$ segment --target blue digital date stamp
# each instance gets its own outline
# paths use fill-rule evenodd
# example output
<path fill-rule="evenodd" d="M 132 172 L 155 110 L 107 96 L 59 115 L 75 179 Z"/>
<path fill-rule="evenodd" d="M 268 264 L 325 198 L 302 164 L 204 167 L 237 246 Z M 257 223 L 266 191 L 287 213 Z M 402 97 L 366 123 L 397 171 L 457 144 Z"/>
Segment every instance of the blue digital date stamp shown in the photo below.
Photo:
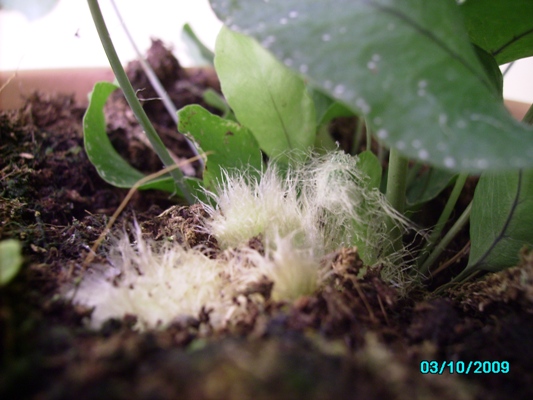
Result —
<path fill-rule="evenodd" d="M 506 374 L 510 372 L 510 365 L 508 361 L 431 361 L 424 360 L 420 362 L 420 372 L 423 374 L 436 374 L 441 375 L 446 372 L 450 374 Z"/>

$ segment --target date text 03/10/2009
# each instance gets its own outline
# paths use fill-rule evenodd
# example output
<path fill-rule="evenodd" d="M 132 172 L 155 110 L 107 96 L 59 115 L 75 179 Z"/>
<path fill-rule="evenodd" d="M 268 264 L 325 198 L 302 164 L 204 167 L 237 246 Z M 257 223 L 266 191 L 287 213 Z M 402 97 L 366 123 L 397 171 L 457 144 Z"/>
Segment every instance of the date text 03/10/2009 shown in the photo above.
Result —
<path fill-rule="evenodd" d="M 496 374 L 500 373 L 505 374 L 510 373 L 510 365 L 508 361 L 470 361 L 466 362 L 462 361 L 430 361 L 424 360 L 420 362 L 420 372 L 423 374 L 437 374 L 441 375 L 446 372 L 450 374 L 487 374 L 491 373 Z"/>

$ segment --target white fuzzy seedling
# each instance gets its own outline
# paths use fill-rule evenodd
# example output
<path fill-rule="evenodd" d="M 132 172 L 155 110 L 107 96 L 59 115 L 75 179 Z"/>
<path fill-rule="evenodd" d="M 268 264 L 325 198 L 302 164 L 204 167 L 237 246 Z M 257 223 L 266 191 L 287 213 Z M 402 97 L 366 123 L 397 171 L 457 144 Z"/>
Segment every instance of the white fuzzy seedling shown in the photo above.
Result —
<path fill-rule="evenodd" d="M 254 181 L 247 183 L 243 176 L 226 174 L 226 178 L 215 194 L 211 194 L 218 208 L 205 207 L 212 218 L 208 223 L 208 229 L 223 248 L 244 246 L 254 236 L 261 235 L 266 242 L 275 243 L 277 237 L 293 236 L 296 247 L 311 247 L 315 255 L 319 257 L 342 246 L 358 246 L 364 248 L 363 260 L 370 265 L 396 262 L 401 254 L 387 254 L 390 243 L 387 221 L 392 220 L 398 228 L 404 231 L 409 224 L 390 207 L 382 194 L 376 189 L 368 189 L 367 176 L 357 167 L 357 158 L 338 152 L 333 152 L 321 157 L 311 157 L 309 162 L 295 166 L 283 176 L 275 167 L 269 166 L 262 176 L 260 182 Z"/>
<path fill-rule="evenodd" d="M 387 230 L 390 226 L 387 221 L 393 220 L 398 228 L 405 229 L 406 223 L 388 205 L 382 194 L 375 190 L 368 190 L 365 174 L 358 169 L 356 157 L 335 152 L 321 157 L 312 157 L 308 163 L 294 166 L 283 175 L 272 165 L 256 180 L 226 172 L 224 181 L 212 196 L 217 204 L 216 208 L 204 205 L 211 217 L 202 228 L 214 236 L 225 251 L 225 255 L 215 260 L 207 257 L 200 250 L 184 248 L 177 244 L 158 245 L 142 239 L 140 228 L 136 225 L 136 240 L 134 246 L 126 236 L 116 242 L 109 255 L 112 268 L 105 270 L 102 266 L 85 278 L 75 292 L 74 301 L 94 308 L 91 324 L 97 328 L 108 318 L 121 318 L 127 314 L 138 316 L 138 329 L 164 327 L 180 316 L 197 316 L 202 309 L 211 310 L 210 321 L 215 326 L 223 326 L 245 309 L 247 286 L 266 278 L 273 283 L 272 298 L 279 301 L 289 301 L 313 292 L 322 284 L 327 272 L 321 266 L 321 261 L 326 254 L 343 246 L 359 246 L 363 260 L 368 266 L 383 265 L 382 275 L 401 289 L 406 286 L 404 257 L 407 251 L 390 253 L 391 245 Z M 260 236 L 265 248 L 264 254 L 248 247 L 249 240 Z"/>
<path fill-rule="evenodd" d="M 91 321 L 92 327 L 98 327 L 109 318 L 121 318 L 128 314 L 137 316 L 137 329 L 154 328 L 158 326 L 165 326 L 181 316 L 198 316 L 203 306 L 207 309 L 225 307 L 224 303 L 231 303 L 232 294 L 227 292 L 232 289 L 226 285 L 227 279 L 224 275 L 224 265 L 219 261 L 208 258 L 198 250 L 186 249 L 179 245 L 169 243 L 158 247 L 142 238 L 140 228 L 136 225 L 135 244 L 131 243 L 125 233 L 113 246 L 108 257 L 112 266 L 99 266 L 91 275 L 86 274 L 80 286 L 73 293 L 75 302 L 94 308 Z M 213 312 L 214 324 L 220 324 L 219 318 L 222 312 Z"/>
<path fill-rule="evenodd" d="M 276 301 L 289 301 L 294 300 L 304 295 L 309 295 L 316 291 L 320 283 L 322 274 L 319 259 L 311 248 L 299 248 L 296 244 L 294 234 L 283 237 L 277 236 L 273 243 L 267 242 L 264 256 L 255 250 L 245 248 L 239 251 L 251 266 L 248 270 L 242 270 L 242 275 L 247 282 L 256 282 L 264 276 L 273 283 L 271 298 Z"/>
<path fill-rule="evenodd" d="M 217 205 L 216 209 L 204 204 L 208 212 L 214 218 L 208 224 L 209 231 L 217 240 L 222 249 L 239 247 L 255 236 L 261 235 L 266 239 L 274 239 L 277 235 L 286 236 L 302 228 L 302 217 L 300 213 L 295 185 L 288 180 L 281 180 L 276 167 L 270 167 L 264 173 L 259 181 L 255 178 L 249 179 L 239 174 L 230 175 L 227 171 L 225 175 L 224 184 L 218 189 L 217 194 L 209 193 L 214 199 Z"/>

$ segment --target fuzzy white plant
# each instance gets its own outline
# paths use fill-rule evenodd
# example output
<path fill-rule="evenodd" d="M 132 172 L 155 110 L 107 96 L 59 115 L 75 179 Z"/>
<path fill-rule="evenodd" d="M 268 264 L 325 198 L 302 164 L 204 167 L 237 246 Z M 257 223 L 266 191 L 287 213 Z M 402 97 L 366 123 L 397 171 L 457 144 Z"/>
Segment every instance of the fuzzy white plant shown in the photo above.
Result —
<path fill-rule="evenodd" d="M 244 246 L 254 236 L 261 235 L 266 244 L 278 242 L 276 238 L 291 235 L 294 249 L 306 250 L 312 253 L 316 264 L 324 254 L 344 246 L 357 246 L 361 257 L 367 266 L 382 266 L 382 277 L 404 293 L 414 280 L 408 272 L 409 266 L 406 262 L 408 251 L 405 247 L 392 252 L 391 227 L 398 232 L 403 232 L 414 227 L 392 208 L 378 189 L 369 187 L 369 177 L 358 167 L 358 158 L 339 152 L 332 152 L 322 156 L 311 156 L 306 163 L 296 163 L 283 175 L 272 163 L 258 181 L 248 182 L 239 175 L 234 176 L 227 173 L 224 182 L 218 187 L 217 194 L 211 193 L 218 208 L 206 207 L 212 218 L 208 225 L 209 230 L 224 248 Z M 254 225 L 254 218 L 262 222 Z M 274 277 L 267 274 L 268 278 L 275 282 Z"/>
<path fill-rule="evenodd" d="M 209 232 L 216 238 L 222 249 L 239 247 L 252 238 L 261 235 L 266 239 L 272 240 L 279 235 L 283 237 L 303 228 L 296 186 L 290 179 L 283 180 L 279 178 L 279 172 L 276 167 L 272 165 L 263 173 L 260 180 L 254 177 L 250 178 L 238 172 L 233 174 L 226 171 L 224 175 L 224 183 L 217 189 L 217 194 L 208 193 L 215 201 L 217 205 L 215 209 L 206 204 L 203 205 L 213 218 L 208 224 Z"/>
<path fill-rule="evenodd" d="M 238 250 L 251 267 L 245 270 L 240 267 L 240 273 L 232 276 L 238 275 L 246 282 L 255 283 L 265 277 L 273 283 L 271 298 L 276 301 L 290 301 L 304 295 L 310 295 L 318 288 L 325 274 L 318 258 L 312 248 L 302 248 L 297 245 L 294 235 L 289 235 L 282 237 L 277 235 L 272 243 L 269 239 L 265 244 L 265 255 L 258 251 L 246 247 Z"/>
<path fill-rule="evenodd" d="M 227 286 L 228 278 L 224 273 L 224 263 L 209 258 L 198 250 L 185 248 L 177 244 L 167 243 L 159 246 L 152 242 L 143 239 L 139 226 L 135 224 L 135 240 L 132 244 L 126 233 L 116 240 L 108 255 L 111 266 L 96 266 L 92 273 L 87 273 L 78 288 L 72 290 L 66 296 L 74 298 L 74 302 L 94 308 L 91 320 L 92 327 L 98 327 L 109 318 L 121 318 L 128 314 L 137 316 L 136 328 L 141 329 L 165 326 L 181 316 L 197 316 L 203 307 L 210 309 L 227 308 L 232 299 L 231 286 Z M 213 312 L 214 324 L 220 324 L 223 312 Z"/>
<path fill-rule="evenodd" d="M 78 288 L 70 292 L 75 302 L 94 307 L 91 323 L 96 328 L 109 318 L 121 318 L 128 313 L 137 316 L 137 329 L 144 329 L 167 325 L 180 316 L 197 316 L 203 308 L 211 310 L 210 321 L 215 326 L 222 326 L 245 310 L 246 301 L 259 301 L 243 295 L 249 287 L 265 278 L 273 283 L 272 296 L 274 300 L 289 301 L 316 290 L 323 282 L 328 272 L 320 265 L 324 255 L 342 246 L 358 246 L 366 265 L 383 265 L 383 276 L 401 289 L 406 287 L 404 255 L 405 250 L 392 253 L 388 235 L 392 220 L 397 228 L 404 229 L 408 224 L 391 209 L 378 189 L 369 190 L 366 176 L 357 166 L 358 159 L 338 152 L 319 157 L 311 157 L 306 164 L 297 164 L 283 174 L 274 166 L 269 166 L 261 175 L 260 181 L 226 171 L 224 181 L 212 195 L 217 204 L 216 208 L 204 205 L 211 217 L 202 228 L 208 230 L 225 250 L 224 254 L 216 259 L 209 258 L 198 249 L 187 249 L 175 243 L 160 244 L 144 240 L 139 227 L 135 224 L 135 240 L 133 245 L 126 235 L 116 241 L 109 254 L 111 268 L 96 267 L 92 275 L 87 275 Z M 248 247 L 249 240 L 257 236 L 261 238 L 265 249 L 263 253 Z"/>
<path fill-rule="evenodd" d="M 369 265 L 397 263 L 405 254 L 402 250 L 391 254 L 390 225 L 387 221 L 393 221 L 395 226 L 403 231 L 409 226 L 408 222 L 393 210 L 379 191 L 368 186 L 368 176 L 358 168 L 358 158 L 339 152 L 332 152 L 320 157 L 310 157 L 307 163 L 296 165 L 283 175 L 275 166 L 269 166 L 258 181 L 247 182 L 242 176 L 226 174 L 225 179 L 216 192 L 211 194 L 218 207 L 205 206 L 212 219 L 208 223 L 208 229 L 223 248 L 244 246 L 253 236 L 261 235 L 266 243 L 275 243 L 278 236 L 292 235 L 295 246 L 312 249 L 316 258 L 341 246 L 358 246 L 363 260 Z"/>

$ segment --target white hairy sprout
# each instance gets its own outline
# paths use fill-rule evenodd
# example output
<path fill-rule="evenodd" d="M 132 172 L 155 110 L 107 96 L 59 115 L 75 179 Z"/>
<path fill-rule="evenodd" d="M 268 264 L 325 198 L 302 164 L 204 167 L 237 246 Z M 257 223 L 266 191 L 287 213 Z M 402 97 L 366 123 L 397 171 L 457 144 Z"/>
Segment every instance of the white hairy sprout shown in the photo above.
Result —
<path fill-rule="evenodd" d="M 388 220 L 392 220 L 397 228 L 403 232 L 409 227 L 408 222 L 393 210 L 379 190 L 368 188 L 368 177 L 357 167 L 358 158 L 339 152 L 333 152 L 321 157 L 310 157 L 307 163 L 294 166 L 284 176 L 272 165 L 262 174 L 260 182 L 254 181 L 248 183 L 242 176 L 226 174 L 224 182 L 218 187 L 217 194 L 210 193 L 217 205 L 217 209 L 205 206 L 213 219 L 208 224 L 210 231 L 223 248 L 242 246 L 255 236 L 261 234 L 265 242 L 274 243 L 277 236 L 293 235 L 293 240 L 302 248 L 311 248 L 316 258 L 343 246 L 357 246 L 364 262 L 368 265 L 394 265 L 405 256 L 404 251 L 390 253 L 391 243 Z"/>
<path fill-rule="evenodd" d="M 68 295 L 74 294 L 74 302 L 94 308 L 91 321 L 92 327 L 98 327 L 109 318 L 121 318 L 128 314 L 137 316 L 137 329 L 153 328 L 159 326 L 164 327 L 180 316 L 198 316 L 202 308 L 211 309 L 225 308 L 232 298 L 231 287 L 227 285 L 227 278 L 224 274 L 224 265 L 219 261 L 208 258 L 198 250 L 186 249 L 179 245 L 168 243 L 158 246 L 142 238 L 140 227 L 135 226 L 135 241 L 133 245 L 126 234 L 116 240 L 108 256 L 111 266 L 100 266 L 91 274 L 87 274 L 78 288 Z M 213 312 L 214 324 L 219 324 L 222 312 Z"/>
<path fill-rule="evenodd" d="M 340 248 L 357 246 L 361 257 L 367 266 L 380 266 L 383 278 L 405 293 L 409 284 L 406 261 L 407 249 L 391 252 L 390 221 L 396 230 L 404 232 L 409 226 L 404 219 L 395 213 L 378 190 L 368 188 L 368 177 L 357 167 L 358 158 L 338 152 L 319 157 L 310 157 L 308 162 L 295 164 L 283 174 L 274 166 L 269 166 L 259 180 L 240 174 L 225 173 L 225 178 L 215 193 L 210 193 L 217 204 L 216 208 L 204 205 L 211 217 L 200 229 L 206 230 L 216 238 L 225 253 L 216 259 L 209 258 L 198 249 L 187 249 L 176 243 L 159 244 L 142 239 L 140 227 L 135 226 L 135 243 L 131 243 L 126 235 L 116 241 L 109 254 L 111 267 L 98 266 L 70 295 L 74 295 L 74 301 L 94 308 L 91 325 L 98 328 L 107 318 L 121 318 L 128 314 L 137 316 L 137 329 L 164 327 L 181 316 L 198 316 L 202 309 L 210 310 L 210 323 L 217 328 L 223 326 L 245 312 L 247 301 L 264 301 L 263 297 L 250 294 L 254 285 L 265 279 L 273 283 L 271 295 L 275 301 L 289 301 L 312 293 L 320 287 L 328 273 L 320 264 L 327 254 Z M 255 236 L 262 239 L 264 254 L 247 246 Z"/>
<path fill-rule="evenodd" d="M 293 235 L 289 235 L 284 237 L 277 236 L 274 243 L 266 243 L 265 255 L 260 254 L 257 250 L 247 249 L 242 250 L 246 259 L 255 267 L 248 270 L 249 277 L 247 281 L 258 281 L 261 277 L 265 277 L 273 283 L 271 295 L 272 299 L 276 301 L 289 301 L 294 300 L 304 295 L 309 295 L 316 291 L 321 282 L 321 269 L 318 257 L 314 253 L 310 248 L 303 249 L 295 246 L 295 241 Z"/>
<path fill-rule="evenodd" d="M 278 170 L 274 167 L 269 167 L 259 181 L 255 178 L 248 179 L 241 174 L 230 174 L 226 172 L 223 186 L 216 192 L 219 194 L 209 193 L 214 199 L 217 205 L 216 210 L 207 205 L 203 205 L 213 218 L 208 224 L 210 234 L 217 238 L 218 244 L 224 249 L 241 246 L 255 236 L 261 235 L 266 239 L 274 239 L 277 235 L 286 236 L 302 228 L 301 218 L 297 196 L 296 189 L 290 181 L 283 181 L 278 178 Z"/>
<path fill-rule="evenodd" d="M 356 246 L 361 258 L 367 266 L 380 266 L 382 279 L 392 284 L 404 295 L 415 280 L 411 274 L 406 272 L 411 269 L 407 262 L 409 255 L 408 249 L 404 248 L 393 251 L 393 239 L 391 229 L 402 234 L 415 227 L 408 220 L 394 210 L 379 190 L 368 186 L 369 177 L 357 166 L 358 158 L 339 152 L 334 152 L 321 157 L 315 157 L 298 171 L 298 181 L 302 183 L 300 201 L 306 211 L 304 213 L 309 221 L 315 221 L 316 230 L 311 229 L 312 223 L 306 225 L 306 231 L 314 232 L 321 238 L 318 242 L 322 244 L 326 253 L 344 246 Z"/>

